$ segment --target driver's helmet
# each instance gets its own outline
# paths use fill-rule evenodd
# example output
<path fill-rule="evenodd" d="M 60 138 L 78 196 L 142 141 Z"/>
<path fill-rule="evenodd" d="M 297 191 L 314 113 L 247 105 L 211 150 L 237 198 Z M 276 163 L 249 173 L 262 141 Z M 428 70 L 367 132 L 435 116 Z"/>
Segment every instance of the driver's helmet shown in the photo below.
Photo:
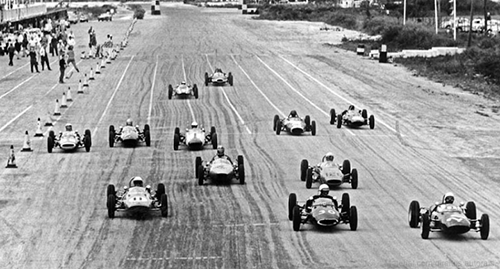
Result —
<path fill-rule="evenodd" d="M 225 153 L 224 152 L 225 150 L 223 146 L 218 146 L 217 149 L 217 156 L 220 157 L 224 156 Z"/>
<path fill-rule="evenodd" d="M 215 71 L 216 72 L 222 73 L 222 70 L 220 68 L 216 68 Z"/>
<path fill-rule="evenodd" d="M 328 161 L 332 161 L 334 160 L 334 156 L 333 153 L 329 152 L 325 155 L 325 160 Z"/>
<path fill-rule="evenodd" d="M 349 110 L 355 110 L 355 109 L 354 105 L 350 105 L 349 108 Z"/>
<path fill-rule="evenodd" d="M 198 123 L 197 122 L 193 122 L 192 121 L 191 128 L 195 129 L 193 128 L 198 128 Z"/>
<path fill-rule="evenodd" d="M 68 122 L 65 126 L 65 130 L 68 131 L 72 131 L 72 125 L 69 123 Z"/>
<path fill-rule="evenodd" d="M 130 118 L 126 120 L 126 126 L 133 126 L 133 122 Z"/>
<path fill-rule="evenodd" d="M 321 184 L 319 187 L 318 192 L 320 196 L 324 196 L 328 195 L 329 191 L 329 186 L 326 184 Z"/>
<path fill-rule="evenodd" d="M 183 81 L 182 80 L 181 85 L 186 85 L 186 83 L 187 82 Z"/>
<path fill-rule="evenodd" d="M 137 176 L 138 177 L 134 177 L 132 181 L 132 186 L 137 187 L 143 187 L 143 180 L 142 178 Z"/>
<path fill-rule="evenodd" d="M 443 194 L 443 199 L 442 203 L 448 204 L 452 204 L 454 201 L 454 197 L 453 193 L 449 192 L 444 195 Z"/>
<path fill-rule="evenodd" d="M 294 110 L 292 110 L 289 115 L 291 117 L 297 117 L 297 112 Z"/>

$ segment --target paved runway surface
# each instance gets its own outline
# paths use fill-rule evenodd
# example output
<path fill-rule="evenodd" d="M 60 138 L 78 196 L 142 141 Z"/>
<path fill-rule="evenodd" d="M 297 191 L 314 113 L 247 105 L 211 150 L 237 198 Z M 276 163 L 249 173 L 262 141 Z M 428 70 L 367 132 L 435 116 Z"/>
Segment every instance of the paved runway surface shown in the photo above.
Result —
<path fill-rule="evenodd" d="M 401 67 L 358 58 L 355 54 L 324 46 L 318 37 L 320 24 L 255 21 L 233 9 L 207 9 L 177 4 L 162 5 L 162 15 L 138 21 L 129 38 L 129 46 L 91 82 L 89 91 L 77 96 L 75 87 L 82 74 L 75 73 L 64 85 L 57 84 L 58 66 L 53 63 L 53 71 L 32 76 L 27 66 L 8 76 L 3 76 L 23 65 L 19 60 L 14 68 L 1 67 L 0 89 L 0 148 L 6 162 L 10 144 L 15 145 L 18 169 L 2 169 L 0 180 L 0 259 L 4 268 L 428 268 L 500 268 L 500 244 L 498 240 L 500 149 L 498 105 L 491 100 L 418 77 Z M 348 183 L 330 192 L 337 197 L 348 191 L 359 215 L 358 231 L 350 231 L 347 224 L 324 230 L 305 224 L 300 232 L 294 232 L 287 218 L 287 200 L 290 192 L 296 192 L 300 201 L 317 192 L 306 189 L 299 177 L 300 161 L 305 158 L 314 164 L 328 151 L 333 152 L 338 162 L 348 158 L 359 173 L 359 188 L 353 191 Z M 423 206 L 436 202 L 448 190 L 456 194 L 456 201 L 476 201 L 478 214 L 488 213 L 491 220 L 490 238 L 485 241 L 474 231 L 455 238 L 432 232 L 429 240 L 420 239 L 420 229 L 409 229 L 406 215 L 410 201 L 417 198 Z M 173 150 L 173 128 L 187 126 L 194 120 L 208 128 L 216 126 L 220 143 L 232 158 L 243 154 L 246 167 L 246 184 L 198 186 L 194 173 L 194 157 L 211 158 L 216 152 L 208 148 L 202 151 Z M 105 188 L 111 183 L 121 187 L 133 176 L 142 176 L 150 185 L 165 183 L 170 205 L 169 218 L 154 214 L 142 221 L 118 213 L 116 219 L 107 219 Z M 19 152 L 25 130 L 34 133 L 38 116 L 45 122 L 54 108 L 54 101 L 68 87 L 72 87 L 74 101 L 56 118 L 56 133 L 69 121 L 80 132 L 90 128 L 93 138 L 91 151 L 47 153 L 46 138 L 31 138 L 33 152 Z M 151 124 L 152 147 L 108 148 L 108 125 L 122 126 L 128 117 L 141 126 Z M 294 108 L 301 116 L 310 115 L 317 123 L 317 136 L 276 135 L 271 127 L 274 115 L 286 116 Z M 339 113 L 352 103 L 376 116 L 376 128 L 338 129 L 329 123 L 329 110 L 334 107 Z M 94 25 L 101 43 L 107 33 L 113 34 L 115 42 L 121 41 L 132 20 L 118 20 L 73 25 L 77 38 L 77 54 L 86 47 L 88 25 Z M 168 100 L 167 86 L 184 80 L 198 85 L 200 99 Z M 217 67 L 234 74 L 234 87 L 204 86 L 204 74 Z M 82 72 L 94 68 L 97 60 L 84 60 L 79 63 Z"/>

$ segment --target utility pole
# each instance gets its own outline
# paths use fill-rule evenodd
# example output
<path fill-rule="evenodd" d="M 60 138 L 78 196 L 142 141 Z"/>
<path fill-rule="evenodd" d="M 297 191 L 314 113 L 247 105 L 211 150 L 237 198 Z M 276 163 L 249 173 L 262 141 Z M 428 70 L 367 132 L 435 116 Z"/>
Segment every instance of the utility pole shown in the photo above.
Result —
<path fill-rule="evenodd" d="M 468 40 L 467 47 L 468 49 L 471 45 L 472 32 L 473 16 L 473 6 L 474 0 L 471 0 L 471 4 L 470 17 L 470 22 L 469 29 Z"/>

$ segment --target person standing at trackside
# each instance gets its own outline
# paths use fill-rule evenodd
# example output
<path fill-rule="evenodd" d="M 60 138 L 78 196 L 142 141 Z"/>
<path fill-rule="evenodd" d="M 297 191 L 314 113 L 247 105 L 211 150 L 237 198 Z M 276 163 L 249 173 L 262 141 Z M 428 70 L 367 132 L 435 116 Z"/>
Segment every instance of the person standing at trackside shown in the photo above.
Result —
<path fill-rule="evenodd" d="M 50 72 L 51 69 L 50 66 L 46 49 L 46 48 L 47 47 L 42 45 L 40 48 L 40 52 L 41 64 L 42 72 L 44 69 L 44 64 L 46 64 L 47 68 Z"/>
<path fill-rule="evenodd" d="M 58 50 L 58 46 L 59 40 L 55 34 L 52 34 L 52 38 L 50 44 L 50 52 L 52 55 L 52 56 L 56 55 L 57 56 L 59 55 Z"/>
<path fill-rule="evenodd" d="M 16 50 L 12 42 L 9 39 L 9 42 L 7 50 L 9 58 L 9 66 L 13 66 L 13 60 Z"/>
<path fill-rule="evenodd" d="M 59 61 L 60 72 L 59 83 L 64 83 L 63 79 L 64 77 L 66 66 L 66 64 L 64 52 L 61 52 L 59 56 L 60 60 Z"/>
<path fill-rule="evenodd" d="M 30 61 L 31 71 L 33 74 L 33 69 L 35 68 L 37 73 L 39 73 L 38 67 L 37 54 L 35 48 L 36 47 L 30 47 L 30 51 L 29 53 Z"/>
<path fill-rule="evenodd" d="M 76 71 L 79 72 L 79 70 L 77 66 L 76 67 L 75 54 L 73 48 L 74 47 L 70 45 L 67 52 L 68 56 L 67 64 L 68 66 L 71 62 L 72 63 Z"/>

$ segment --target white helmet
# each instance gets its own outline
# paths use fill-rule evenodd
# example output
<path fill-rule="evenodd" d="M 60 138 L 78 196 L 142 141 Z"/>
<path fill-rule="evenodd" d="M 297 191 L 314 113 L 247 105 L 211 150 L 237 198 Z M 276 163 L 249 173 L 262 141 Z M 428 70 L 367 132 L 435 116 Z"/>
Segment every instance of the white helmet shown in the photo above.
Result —
<path fill-rule="evenodd" d="M 198 123 L 194 121 L 193 121 L 191 125 L 192 128 L 198 128 Z"/>
<path fill-rule="evenodd" d="M 133 122 L 132 119 L 128 118 L 126 121 L 126 125 L 129 126 L 133 126 Z"/>
<path fill-rule="evenodd" d="M 445 194 L 444 193 L 442 203 L 451 204 L 454 202 L 454 197 L 453 193 L 449 192 Z"/>
<path fill-rule="evenodd" d="M 319 187 L 318 191 L 319 195 L 324 196 L 328 195 L 329 191 L 329 186 L 326 184 L 321 184 Z"/>
<path fill-rule="evenodd" d="M 132 181 L 132 186 L 137 187 L 143 187 L 143 179 L 141 177 L 137 176 L 133 178 Z"/>
<path fill-rule="evenodd" d="M 182 80 L 181 85 L 186 85 L 186 83 L 187 82 L 183 81 Z"/>
<path fill-rule="evenodd" d="M 65 130 L 68 131 L 72 131 L 72 124 L 68 123 L 65 125 Z"/>
<path fill-rule="evenodd" d="M 327 154 L 326 152 L 325 159 L 327 161 L 332 161 L 334 160 L 334 156 L 333 153 L 329 152 Z"/>

